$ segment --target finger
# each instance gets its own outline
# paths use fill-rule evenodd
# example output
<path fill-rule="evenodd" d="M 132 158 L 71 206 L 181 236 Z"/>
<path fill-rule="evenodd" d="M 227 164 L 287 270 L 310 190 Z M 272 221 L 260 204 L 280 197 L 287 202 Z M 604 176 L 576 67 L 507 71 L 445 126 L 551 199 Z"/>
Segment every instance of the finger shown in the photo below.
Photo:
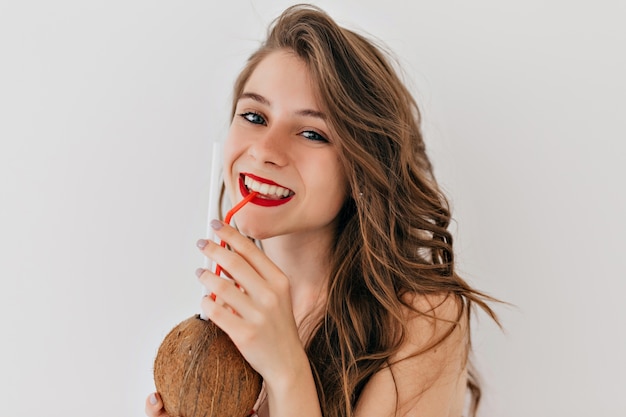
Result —
<path fill-rule="evenodd" d="M 208 319 L 225 332 L 233 341 L 238 348 L 240 345 L 239 340 L 245 336 L 243 329 L 245 328 L 245 321 L 239 316 L 226 307 L 220 305 L 210 297 L 202 297 L 201 309 Z"/>
<path fill-rule="evenodd" d="M 264 280 L 254 268 L 249 263 L 244 257 L 237 253 L 224 248 L 212 241 L 204 240 L 198 241 L 198 247 L 202 250 L 203 254 L 220 265 L 221 265 L 226 274 L 231 277 L 242 286 L 251 294 L 255 294 L 261 292 L 264 285 Z"/>
<path fill-rule="evenodd" d="M 236 229 L 217 220 L 213 220 L 210 224 L 218 237 L 225 242 L 248 263 L 256 270 L 261 277 L 270 280 L 274 277 L 282 275 L 282 271 L 257 247 L 255 243 L 237 231 Z"/>
<path fill-rule="evenodd" d="M 158 393 L 152 393 L 147 397 L 145 405 L 145 412 L 148 417 L 169 417 L 164 408 L 164 405 L 160 396 Z"/>
<path fill-rule="evenodd" d="M 237 285 L 232 281 L 220 277 L 207 270 L 205 270 L 198 278 L 202 285 L 206 288 L 207 292 L 217 304 L 225 305 L 233 310 L 239 315 L 244 318 L 250 318 L 254 311 L 250 298 L 242 287 Z"/>

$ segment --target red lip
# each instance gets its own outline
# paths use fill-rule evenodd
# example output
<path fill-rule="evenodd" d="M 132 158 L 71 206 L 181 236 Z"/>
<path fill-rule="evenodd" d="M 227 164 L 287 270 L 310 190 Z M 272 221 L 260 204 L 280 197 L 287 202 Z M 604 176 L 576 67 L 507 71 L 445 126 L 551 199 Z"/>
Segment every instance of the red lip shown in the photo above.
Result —
<path fill-rule="evenodd" d="M 274 200 L 272 199 L 266 199 L 258 197 L 253 198 L 249 203 L 265 207 L 273 207 L 282 205 L 290 201 L 293 197 L 292 194 L 291 196 L 284 198 Z M 281 186 L 281 185 L 269 180 L 257 177 L 253 175 L 245 173 L 241 175 L 239 179 L 239 184 L 240 192 L 244 198 L 251 193 L 245 188 L 243 177 L 248 176 L 259 182 L 265 183 L 270 185 L 274 185 Z"/>
<path fill-rule="evenodd" d="M 246 176 L 251 178 L 261 183 L 265 183 L 269 185 L 274 185 L 286 188 L 279 184 L 267 179 L 259 177 L 249 173 L 242 173 L 240 177 L 241 179 L 241 176 Z"/>

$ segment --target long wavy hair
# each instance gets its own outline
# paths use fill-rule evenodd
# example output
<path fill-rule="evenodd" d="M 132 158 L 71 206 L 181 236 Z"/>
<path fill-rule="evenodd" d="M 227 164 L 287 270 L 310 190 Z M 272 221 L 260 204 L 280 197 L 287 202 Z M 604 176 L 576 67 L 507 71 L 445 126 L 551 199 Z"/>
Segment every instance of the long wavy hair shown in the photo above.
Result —
<path fill-rule="evenodd" d="M 364 386 L 377 371 L 389 366 L 392 357 L 406 339 L 406 308 L 416 310 L 404 295 L 426 295 L 443 294 L 455 296 L 459 304 L 458 326 L 462 317 L 469 321 L 471 307 L 476 304 L 497 322 L 497 318 L 487 303 L 491 298 L 469 286 L 455 271 L 452 235 L 448 230 L 451 218 L 448 202 L 435 180 L 420 129 L 420 114 L 416 102 L 398 75 L 384 49 L 357 33 L 340 26 L 323 11 L 314 6 L 303 4 L 289 7 L 271 24 L 266 40 L 249 59 L 234 86 L 233 116 L 237 100 L 254 69 L 268 54 L 280 50 L 290 50 L 306 63 L 317 94 L 318 103 L 325 115 L 348 180 L 349 195 L 339 215 L 339 224 L 331 257 L 331 271 L 324 313 L 305 346 L 314 373 L 323 415 L 331 417 L 350 417 Z M 471 413 L 475 414 L 480 396 L 480 388 L 470 366 L 468 384 L 472 397 Z M 418 354 L 433 348 L 452 333 L 454 326 L 436 343 L 428 346 Z"/>

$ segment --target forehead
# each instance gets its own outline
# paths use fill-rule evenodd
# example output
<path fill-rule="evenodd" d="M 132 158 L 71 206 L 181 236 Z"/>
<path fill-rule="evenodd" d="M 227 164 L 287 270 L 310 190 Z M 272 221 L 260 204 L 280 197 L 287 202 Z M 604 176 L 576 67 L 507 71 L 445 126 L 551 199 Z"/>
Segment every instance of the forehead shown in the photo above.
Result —
<path fill-rule="evenodd" d="M 312 106 L 317 107 L 317 103 L 314 86 L 309 70 L 305 62 L 290 51 L 281 50 L 270 53 L 259 62 L 244 85 L 242 93 L 253 92 L 261 95 L 265 97 L 271 102 L 273 102 L 272 98 L 277 99 L 283 98 L 299 102 L 310 107 Z"/>

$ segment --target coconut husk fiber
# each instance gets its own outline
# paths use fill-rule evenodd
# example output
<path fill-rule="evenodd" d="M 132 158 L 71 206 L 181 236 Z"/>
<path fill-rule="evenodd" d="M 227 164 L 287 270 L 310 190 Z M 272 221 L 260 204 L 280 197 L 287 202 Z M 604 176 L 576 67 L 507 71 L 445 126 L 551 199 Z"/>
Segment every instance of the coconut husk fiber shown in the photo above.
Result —
<path fill-rule="evenodd" d="M 261 391 L 262 380 L 260 376 L 245 360 L 228 336 L 212 322 L 203 320 L 196 314 L 182 322 L 169 332 L 160 346 L 154 364 L 154 377 L 156 388 L 163 400 L 166 412 L 172 417 L 248 417 Z"/>

